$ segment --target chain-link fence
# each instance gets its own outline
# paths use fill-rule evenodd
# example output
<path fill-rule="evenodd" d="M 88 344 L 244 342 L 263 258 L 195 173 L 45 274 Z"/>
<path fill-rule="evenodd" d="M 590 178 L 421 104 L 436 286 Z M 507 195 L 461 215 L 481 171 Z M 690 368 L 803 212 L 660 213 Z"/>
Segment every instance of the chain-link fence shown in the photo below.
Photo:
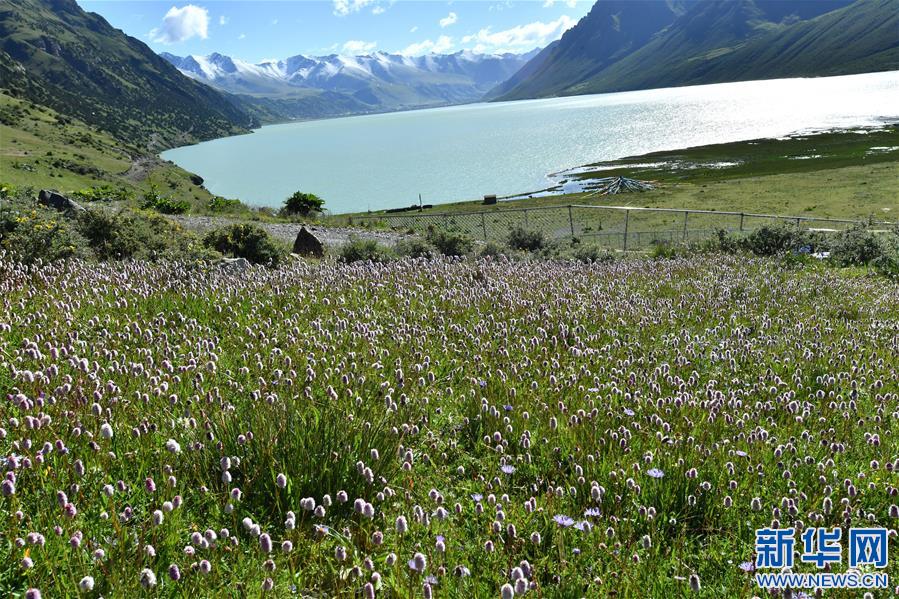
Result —
<path fill-rule="evenodd" d="M 511 231 L 518 227 L 543 233 L 550 239 L 577 238 L 604 246 L 626 250 L 641 250 L 661 242 L 673 243 L 700 240 L 714 235 L 721 230 L 732 232 L 747 232 L 764 225 L 778 222 L 794 224 L 807 229 L 828 232 L 836 231 L 860 224 L 870 227 L 888 227 L 894 224 L 882 221 L 864 221 L 805 216 L 793 216 L 700 210 L 581 205 L 566 205 L 545 207 L 500 209 L 488 211 L 368 215 L 352 217 L 352 224 L 387 227 L 425 233 L 431 228 L 462 233 L 479 240 L 502 242 L 507 240 Z"/>

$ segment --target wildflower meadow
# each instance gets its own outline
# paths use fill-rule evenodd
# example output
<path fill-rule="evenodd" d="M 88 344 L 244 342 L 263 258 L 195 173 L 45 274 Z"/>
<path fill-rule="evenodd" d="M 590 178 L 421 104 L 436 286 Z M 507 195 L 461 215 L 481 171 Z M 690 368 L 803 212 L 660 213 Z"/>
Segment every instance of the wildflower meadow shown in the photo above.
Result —
<path fill-rule="evenodd" d="M 0 595 L 14 597 L 548 597 L 735 597 L 765 595 L 754 583 L 754 541 L 757 528 L 881 526 L 890 529 L 891 569 L 899 554 L 894 542 L 899 506 L 899 285 L 861 272 L 757 258 L 702 255 L 668 260 L 626 259 L 592 265 L 559 260 L 405 259 L 382 264 L 293 261 L 277 270 L 256 266 L 243 273 L 184 262 L 62 262 L 24 266 L 0 255 Z"/>

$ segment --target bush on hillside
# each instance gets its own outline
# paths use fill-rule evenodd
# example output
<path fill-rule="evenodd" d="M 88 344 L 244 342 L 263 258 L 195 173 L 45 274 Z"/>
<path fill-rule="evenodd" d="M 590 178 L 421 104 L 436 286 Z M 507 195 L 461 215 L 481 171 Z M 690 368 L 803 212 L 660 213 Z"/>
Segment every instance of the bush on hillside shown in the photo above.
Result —
<path fill-rule="evenodd" d="M 79 202 L 121 201 L 127 201 L 134 197 L 132 192 L 122 187 L 113 187 L 112 185 L 104 184 L 106 185 L 95 186 L 75 191 L 71 194 L 72 198 Z"/>
<path fill-rule="evenodd" d="M 441 254 L 452 257 L 463 256 L 471 252 L 473 248 L 473 240 L 465 234 L 456 232 L 451 232 L 432 228 L 428 231 L 427 240 L 436 247 Z"/>
<path fill-rule="evenodd" d="M 240 200 L 236 199 L 228 199 L 216 196 L 214 196 L 207 202 L 207 209 L 212 212 L 223 213 L 234 212 L 240 210 L 243 206 Z"/>
<path fill-rule="evenodd" d="M 338 261 L 346 263 L 351 263 L 363 261 L 380 262 L 386 262 L 391 258 L 389 250 L 372 239 L 364 239 L 356 237 L 351 237 L 349 242 L 340 247 L 338 251 Z"/>
<path fill-rule="evenodd" d="M 802 251 L 806 253 L 812 253 L 822 243 L 819 235 L 794 225 L 777 224 L 775 225 L 765 225 L 754 230 L 742 240 L 740 244 L 743 249 L 759 256 L 772 256 L 785 253 Z"/>
<path fill-rule="evenodd" d="M 872 232 L 862 225 L 856 225 L 838 233 L 829 239 L 830 260 L 839 266 L 862 265 L 867 265 L 889 253 L 885 236 Z"/>
<path fill-rule="evenodd" d="M 203 239 L 203 245 L 208 248 L 213 249 L 225 255 L 233 257 L 244 258 L 253 263 L 274 267 L 278 266 L 286 256 L 286 250 L 277 244 L 264 229 L 252 224 L 232 224 L 209 232 Z"/>
<path fill-rule="evenodd" d="M 486 242 L 478 252 L 478 256 L 483 257 L 497 258 L 504 257 L 508 257 L 508 251 L 500 245 L 491 241 Z"/>
<path fill-rule="evenodd" d="M 544 233 L 538 230 L 529 230 L 522 227 L 515 227 L 510 231 L 508 239 L 508 245 L 513 249 L 531 252 L 539 251 L 545 249 L 548 243 Z"/>
<path fill-rule="evenodd" d="M 427 241 L 419 237 L 409 237 L 401 240 L 397 243 L 394 249 L 397 255 L 406 257 L 417 258 L 433 258 L 437 253 L 436 248 Z"/>
<path fill-rule="evenodd" d="M 295 216 L 308 217 L 314 215 L 323 211 L 324 204 L 324 200 L 314 194 L 297 191 L 285 200 L 283 207 L 281 211 L 284 216 Z"/>
<path fill-rule="evenodd" d="M 45 262 L 72 257 L 84 254 L 86 242 L 72 225 L 61 218 L 57 212 L 38 209 L 22 210 L 4 207 L 0 212 L 0 248 L 4 249 L 21 261 L 29 264 L 41 260 Z"/>
<path fill-rule="evenodd" d="M 77 227 L 79 232 L 86 240 L 96 257 L 101 260 L 116 259 L 154 259 L 162 257 L 179 257 L 188 249 L 191 240 L 178 225 L 161 216 L 126 210 L 115 212 L 99 209 L 81 211 L 77 218 Z"/>
<path fill-rule="evenodd" d="M 140 207 L 144 209 L 151 210 L 164 214 L 183 214 L 188 212 L 190 208 L 190 203 L 184 200 L 176 200 L 172 198 L 161 196 L 158 192 L 155 186 L 152 186 L 150 191 L 145 193 Z"/>
<path fill-rule="evenodd" d="M 611 262 L 616 259 L 615 254 L 607 248 L 603 248 L 595 244 L 579 244 L 571 251 L 571 257 L 578 262 L 587 263 L 602 263 Z"/>

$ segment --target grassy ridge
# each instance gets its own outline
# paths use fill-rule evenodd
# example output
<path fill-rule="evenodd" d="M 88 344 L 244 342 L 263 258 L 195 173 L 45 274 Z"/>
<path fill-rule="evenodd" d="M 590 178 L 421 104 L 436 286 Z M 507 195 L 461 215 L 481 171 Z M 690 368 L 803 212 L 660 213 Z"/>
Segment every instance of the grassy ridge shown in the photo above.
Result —
<path fill-rule="evenodd" d="M 202 185 L 197 185 L 189 173 L 171 163 L 147 155 L 140 149 L 117 140 L 108 134 L 79 120 L 61 115 L 49 108 L 0 93 L 0 182 L 25 187 L 56 189 L 65 193 L 106 185 L 127 191 L 137 199 L 155 186 L 160 194 L 191 203 L 193 211 L 204 211 L 213 197 Z"/>

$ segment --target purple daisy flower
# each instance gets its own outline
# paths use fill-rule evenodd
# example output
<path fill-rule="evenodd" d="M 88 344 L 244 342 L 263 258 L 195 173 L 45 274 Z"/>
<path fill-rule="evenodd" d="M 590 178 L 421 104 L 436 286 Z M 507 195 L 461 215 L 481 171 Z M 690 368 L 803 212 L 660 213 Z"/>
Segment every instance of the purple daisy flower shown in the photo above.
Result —
<path fill-rule="evenodd" d="M 645 473 L 649 476 L 653 478 L 659 479 L 663 477 L 664 477 L 664 472 L 661 470 L 657 468 L 651 468 Z"/>
<path fill-rule="evenodd" d="M 563 527 L 568 527 L 572 526 L 575 522 L 571 517 L 561 514 L 553 516 L 553 520 L 558 524 Z"/>
<path fill-rule="evenodd" d="M 510 465 L 506 464 L 508 465 L 502 465 L 500 469 L 504 473 L 508 475 L 509 475 L 515 472 L 516 468 L 514 466 Z"/>

